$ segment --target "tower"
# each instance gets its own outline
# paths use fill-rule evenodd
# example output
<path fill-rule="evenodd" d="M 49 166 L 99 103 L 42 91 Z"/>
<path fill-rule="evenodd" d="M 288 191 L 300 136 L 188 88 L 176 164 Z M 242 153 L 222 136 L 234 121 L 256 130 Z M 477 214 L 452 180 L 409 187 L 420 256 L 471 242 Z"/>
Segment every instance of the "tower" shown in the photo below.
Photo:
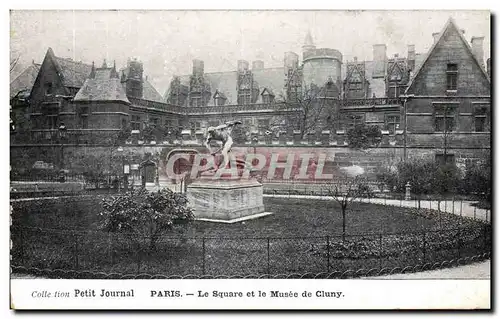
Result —
<path fill-rule="evenodd" d="M 122 82 L 125 81 L 126 83 L 126 93 L 128 97 L 138 98 L 142 98 L 143 94 L 143 66 L 142 62 L 136 60 L 138 59 L 134 59 L 128 61 L 126 72 L 122 78 Z"/>
<path fill-rule="evenodd" d="M 312 36 L 310 30 L 307 33 L 304 41 L 304 45 L 302 46 L 303 52 L 311 51 L 312 50 L 316 49 L 316 47 L 314 44 Z"/>

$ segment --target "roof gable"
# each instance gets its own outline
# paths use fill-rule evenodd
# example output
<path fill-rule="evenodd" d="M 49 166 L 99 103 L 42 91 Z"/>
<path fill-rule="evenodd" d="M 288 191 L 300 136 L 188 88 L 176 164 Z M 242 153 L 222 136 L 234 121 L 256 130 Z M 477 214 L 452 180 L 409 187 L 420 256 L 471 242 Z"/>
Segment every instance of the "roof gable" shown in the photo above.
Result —
<path fill-rule="evenodd" d="M 272 89 L 265 87 L 262 91 L 261 95 L 264 95 L 275 96 L 275 95 L 272 90 Z"/>
<path fill-rule="evenodd" d="M 422 75 L 428 64 L 430 59 L 435 55 L 437 50 L 441 48 L 447 40 L 445 37 L 445 34 L 450 34 L 450 32 L 457 34 L 464 49 L 471 60 L 473 65 L 480 70 L 479 72 L 486 81 L 490 84 L 490 80 L 485 70 L 481 66 L 479 62 L 474 55 L 471 47 L 458 27 L 452 18 L 449 18 L 447 22 L 441 31 L 437 39 L 431 47 L 412 78 L 405 92 L 406 94 L 413 93 L 415 89 L 415 83 L 417 83 Z"/>

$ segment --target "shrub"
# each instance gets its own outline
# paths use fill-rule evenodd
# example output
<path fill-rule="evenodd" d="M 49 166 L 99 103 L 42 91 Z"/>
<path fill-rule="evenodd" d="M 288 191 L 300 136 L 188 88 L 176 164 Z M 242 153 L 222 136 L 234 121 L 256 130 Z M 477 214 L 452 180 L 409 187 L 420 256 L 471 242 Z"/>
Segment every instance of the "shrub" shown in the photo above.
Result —
<path fill-rule="evenodd" d="M 350 148 L 359 149 L 365 149 L 370 147 L 377 146 L 381 142 L 382 136 L 381 130 L 378 126 L 374 125 L 367 126 L 365 125 L 357 125 L 352 129 L 347 132 L 347 136 L 348 144 Z"/>
<path fill-rule="evenodd" d="M 187 199 L 185 195 L 180 193 L 175 193 L 168 189 L 162 189 L 156 192 L 150 192 L 144 189 L 138 189 L 102 200 L 104 209 L 100 214 L 100 229 L 110 232 L 123 233 L 127 234 L 139 247 L 143 241 L 148 241 L 150 250 L 154 250 L 156 242 L 162 233 L 172 229 L 178 225 L 183 225 L 193 220 L 194 216 L 192 210 L 187 207 Z"/>

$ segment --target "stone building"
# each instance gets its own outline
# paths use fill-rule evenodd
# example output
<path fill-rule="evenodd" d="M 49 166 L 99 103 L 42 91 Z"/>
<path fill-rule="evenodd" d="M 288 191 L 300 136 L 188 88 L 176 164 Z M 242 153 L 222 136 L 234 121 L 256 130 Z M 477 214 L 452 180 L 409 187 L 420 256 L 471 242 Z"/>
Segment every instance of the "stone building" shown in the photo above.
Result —
<path fill-rule="evenodd" d="M 406 92 L 407 98 L 405 104 L 406 139 L 405 146 L 410 149 L 427 148 L 435 148 L 435 156 L 445 161 L 455 161 L 473 156 L 478 150 L 490 148 L 491 136 L 491 83 L 484 65 L 483 37 L 472 37 L 470 44 L 466 41 L 464 31 L 459 29 L 451 18 L 446 24 L 441 32 L 435 34 L 435 40 L 424 60 L 409 83 Z"/>

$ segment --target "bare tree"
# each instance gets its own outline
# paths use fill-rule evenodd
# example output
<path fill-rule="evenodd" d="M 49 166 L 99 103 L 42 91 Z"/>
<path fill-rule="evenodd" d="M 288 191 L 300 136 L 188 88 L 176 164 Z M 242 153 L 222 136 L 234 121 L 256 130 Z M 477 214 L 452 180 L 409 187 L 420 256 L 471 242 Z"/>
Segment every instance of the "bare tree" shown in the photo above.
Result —
<path fill-rule="evenodd" d="M 280 96 L 282 106 L 281 110 L 284 112 L 285 124 L 282 121 L 272 124 L 273 129 L 286 129 L 286 127 L 290 127 L 300 132 L 300 137 L 303 138 L 308 134 L 313 133 L 318 127 L 322 128 L 326 126 L 328 121 L 332 120 L 333 114 L 331 104 L 332 99 L 327 95 L 327 86 L 334 84 L 327 82 L 324 87 L 319 87 L 313 84 L 309 85 L 303 84 L 301 89 L 286 93 Z"/>
<path fill-rule="evenodd" d="M 334 201 L 340 205 L 342 217 L 342 237 L 343 241 L 345 240 L 346 230 L 346 214 L 352 202 L 364 196 L 371 196 L 371 191 L 367 183 L 366 179 L 359 175 L 354 177 L 348 177 L 337 179 L 331 183 L 326 186 L 326 191 L 328 196 L 332 197 Z"/>
<path fill-rule="evenodd" d="M 17 57 L 11 58 L 10 61 L 10 72 L 12 72 L 14 70 L 18 63 L 20 58 L 20 55 L 17 55 Z"/>

